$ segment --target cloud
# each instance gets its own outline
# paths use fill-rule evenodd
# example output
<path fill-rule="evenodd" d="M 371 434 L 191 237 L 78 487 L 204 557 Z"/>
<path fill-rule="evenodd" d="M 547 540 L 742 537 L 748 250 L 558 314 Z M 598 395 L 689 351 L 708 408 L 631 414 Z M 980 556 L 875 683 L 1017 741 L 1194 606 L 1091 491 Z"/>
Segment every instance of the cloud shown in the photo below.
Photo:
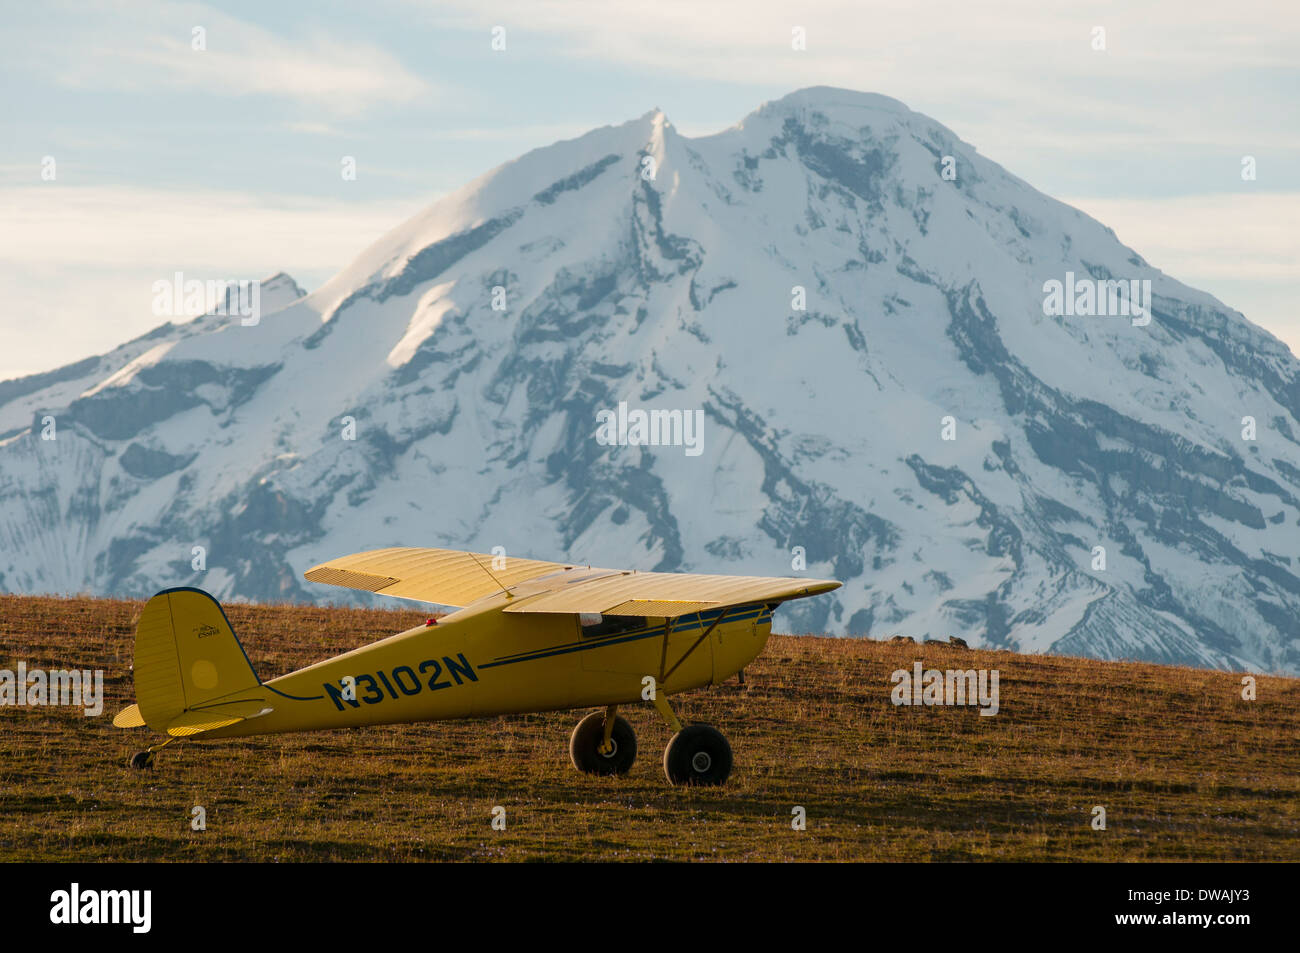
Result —
<path fill-rule="evenodd" d="M 1296 290 L 1300 288 L 1300 230 L 1293 224 L 1300 220 L 1300 193 L 1243 192 L 1156 198 L 1069 198 L 1063 200 L 1112 228 L 1121 242 L 1137 250 L 1147 262 L 1185 284 L 1210 293 L 1287 343 L 1293 352 L 1300 356 L 1300 314 L 1295 307 Z"/>
<path fill-rule="evenodd" d="M 1146 142 L 1236 142 L 1264 132 L 1273 145 L 1300 146 L 1300 124 L 1278 121 L 1296 114 L 1296 48 L 1300 46 L 1300 16 L 1282 13 L 1274 0 L 1239 0 L 1228 17 L 1221 5 L 1137 0 L 1079 5 L 1041 0 L 1004 0 L 994 8 L 964 0 L 838 0 L 796 5 L 780 0 L 718 0 L 702 6 L 697 0 L 497 0 L 487 15 L 478 0 L 444 0 L 434 9 L 411 2 L 410 14 L 483 32 L 485 46 L 490 24 L 506 27 L 508 55 L 587 59 L 621 69 L 642 67 L 649 83 L 666 75 L 786 90 L 823 84 L 888 94 L 950 126 L 962 136 L 1017 149 L 1021 140 L 1002 134 L 1013 126 L 1028 141 L 1048 130 L 1062 147 L 1082 152 L 1114 148 L 1114 141 L 1095 143 L 1081 131 L 1123 132 Z M 792 50 L 792 29 L 805 30 L 806 50 Z M 1105 28 L 1105 51 L 1092 49 L 1093 28 Z"/>
<path fill-rule="evenodd" d="M 423 207 L 426 200 L 357 203 L 211 191 L 176 192 L 130 187 L 77 187 L 51 184 L 0 191 L 0 380 L 45 370 L 112 348 L 162 323 L 151 311 L 151 283 L 180 271 L 194 278 L 258 279 L 282 269 L 311 290 L 353 260 L 367 245 Z"/>
<path fill-rule="evenodd" d="M 25 267 L 53 261 L 64 267 L 80 265 L 171 268 L 179 262 L 239 269 L 271 270 L 318 266 L 324 261 L 335 261 L 341 266 L 360 252 L 366 243 L 423 207 L 429 199 L 357 203 L 339 200 L 297 198 L 217 191 L 175 191 L 129 187 L 80 187 L 54 184 L 0 189 L 0 206 L 5 209 L 6 228 L 0 229 L 0 263 Z"/>
<path fill-rule="evenodd" d="M 34 55 L 27 57 L 27 68 L 43 71 L 61 85 L 79 89 L 149 92 L 168 90 L 196 91 L 223 98 L 256 95 L 285 98 L 341 118 L 357 117 L 375 108 L 398 106 L 413 99 L 439 94 L 428 82 L 405 68 L 393 54 L 350 37 L 341 40 L 317 29 L 291 39 L 198 3 L 165 4 L 151 1 L 114 6 L 109 16 L 67 16 L 55 41 L 45 32 L 33 33 Z M 195 30 L 201 29 L 204 49 L 193 49 Z"/>
<path fill-rule="evenodd" d="M 1289 281 L 1300 288 L 1300 232 L 1295 223 L 1300 220 L 1300 193 L 1230 193 L 1142 199 L 1073 198 L 1064 200 L 1112 228 L 1122 242 L 1138 251 L 1148 262 L 1183 281 L 1182 275 L 1193 272 L 1203 278 Z"/>

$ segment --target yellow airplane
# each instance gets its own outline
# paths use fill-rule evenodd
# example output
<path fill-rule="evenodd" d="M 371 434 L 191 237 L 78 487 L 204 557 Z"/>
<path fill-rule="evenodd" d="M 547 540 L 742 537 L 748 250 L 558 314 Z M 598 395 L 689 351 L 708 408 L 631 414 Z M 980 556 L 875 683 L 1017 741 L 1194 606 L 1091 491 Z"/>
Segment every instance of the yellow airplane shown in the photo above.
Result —
<path fill-rule="evenodd" d="M 674 732 L 664 753 L 664 770 L 671 784 L 723 784 L 731 770 L 732 754 L 724 735 L 706 724 L 682 725 L 666 701 L 669 695 L 723 681 L 738 672 L 763 650 L 777 604 L 838 589 L 837 581 L 624 571 L 441 549 L 394 548 L 359 553 L 319 565 L 304 573 L 307 580 L 462 609 L 450 615 L 263 683 L 254 671 L 217 600 L 200 589 L 176 588 L 157 593 L 145 606 L 136 630 L 133 670 L 137 701 L 114 717 L 116 727 L 148 727 L 169 737 L 132 757 L 132 767 L 149 768 L 155 752 L 178 738 L 217 738 L 535 712 L 601 706 L 578 723 L 570 738 L 570 758 L 579 771 L 606 775 L 627 773 L 636 757 L 636 737 L 629 723 L 616 713 L 619 705 L 649 700 Z"/>

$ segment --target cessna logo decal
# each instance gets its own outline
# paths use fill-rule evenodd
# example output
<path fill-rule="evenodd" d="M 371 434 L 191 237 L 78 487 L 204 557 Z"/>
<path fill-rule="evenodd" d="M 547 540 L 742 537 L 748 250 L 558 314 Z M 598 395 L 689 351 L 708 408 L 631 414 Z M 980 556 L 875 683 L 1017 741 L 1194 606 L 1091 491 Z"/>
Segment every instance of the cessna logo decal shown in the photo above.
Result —
<path fill-rule="evenodd" d="M 215 626 L 208 624 L 202 624 L 193 628 L 193 634 L 196 638 L 201 639 L 215 635 L 218 635 L 220 630 Z"/>

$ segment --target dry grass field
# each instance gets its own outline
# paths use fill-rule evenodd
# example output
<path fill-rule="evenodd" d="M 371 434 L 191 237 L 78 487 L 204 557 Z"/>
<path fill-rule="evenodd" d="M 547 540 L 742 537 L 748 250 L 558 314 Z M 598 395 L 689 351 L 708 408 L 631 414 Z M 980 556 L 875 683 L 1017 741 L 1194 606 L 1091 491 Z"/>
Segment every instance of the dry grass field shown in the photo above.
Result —
<path fill-rule="evenodd" d="M 615 779 L 581 776 L 569 765 L 566 742 L 581 711 L 170 746 L 150 772 L 130 770 L 126 759 L 156 736 L 113 728 L 110 717 L 133 698 L 129 669 L 134 622 L 143 602 L 1 596 L 0 667 L 104 669 L 106 708 L 98 719 L 69 708 L 0 708 L 0 853 L 4 860 L 258 860 L 303 861 L 712 859 L 721 860 L 1026 860 L 1300 860 L 1300 680 L 1260 677 L 1257 701 L 1241 699 L 1241 675 L 1200 670 L 857 640 L 774 636 L 744 680 L 675 698 L 681 717 L 715 725 L 730 738 L 737 762 L 722 789 L 669 788 L 660 763 L 669 732 L 648 705 L 623 710 L 638 732 L 640 755 L 630 775 Z M 418 623 L 421 612 L 230 605 L 227 613 L 260 676 L 269 678 Z M 896 707 L 889 700 L 891 673 L 918 660 L 928 668 L 986 668 L 1000 671 L 1000 713 L 982 718 L 976 708 Z M 189 822 L 195 804 L 207 810 L 207 830 L 192 831 Z M 807 830 L 792 830 L 793 807 L 806 808 Z M 506 808 L 506 830 L 490 827 L 495 805 Z M 1106 808 L 1107 830 L 1090 826 L 1096 805 Z"/>

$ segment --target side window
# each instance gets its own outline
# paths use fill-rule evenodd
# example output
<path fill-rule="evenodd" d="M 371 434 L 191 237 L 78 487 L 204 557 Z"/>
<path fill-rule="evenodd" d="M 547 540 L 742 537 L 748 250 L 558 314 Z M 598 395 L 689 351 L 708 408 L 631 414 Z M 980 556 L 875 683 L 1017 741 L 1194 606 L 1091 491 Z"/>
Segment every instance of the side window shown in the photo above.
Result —
<path fill-rule="evenodd" d="M 648 624 L 647 617 L 627 616 L 603 616 L 592 613 L 584 613 L 579 615 L 580 628 L 582 637 L 587 638 L 605 637 L 626 632 L 631 632 L 646 628 Z"/>

